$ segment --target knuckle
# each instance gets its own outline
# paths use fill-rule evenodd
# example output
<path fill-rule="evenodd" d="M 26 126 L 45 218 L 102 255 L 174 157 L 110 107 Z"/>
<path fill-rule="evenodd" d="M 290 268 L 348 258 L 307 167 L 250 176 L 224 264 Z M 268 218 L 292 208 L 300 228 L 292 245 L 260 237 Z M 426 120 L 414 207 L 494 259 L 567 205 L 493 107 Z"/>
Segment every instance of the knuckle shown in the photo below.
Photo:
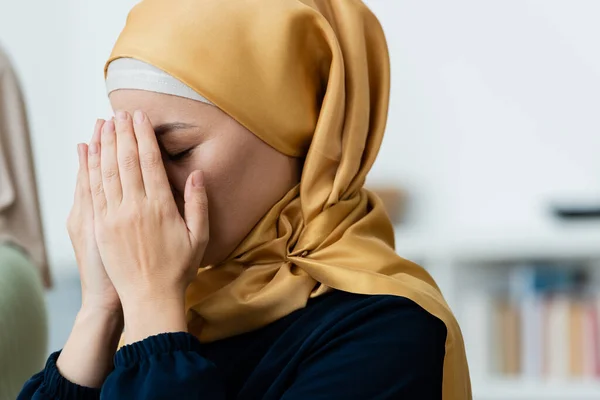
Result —
<path fill-rule="evenodd" d="M 151 201 L 150 205 L 151 211 L 154 215 L 157 215 L 160 219 L 164 219 L 173 216 L 177 209 L 175 205 L 170 202 L 168 197 L 164 196 L 160 196 L 149 201 Z"/>
<path fill-rule="evenodd" d="M 157 203 L 158 211 L 160 216 L 167 219 L 172 218 L 178 214 L 178 211 L 176 206 L 166 199 Z"/>
<path fill-rule="evenodd" d="M 99 168 L 100 168 L 100 160 L 96 157 L 90 157 L 89 161 L 88 162 L 88 168 L 91 170 L 95 170 Z"/>
<path fill-rule="evenodd" d="M 143 169 L 153 169 L 159 166 L 162 161 L 161 154 L 155 151 L 148 151 L 141 154 L 140 160 L 140 164 Z"/>
<path fill-rule="evenodd" d="M 142 219 L 139 213 L 133 212 L 131 212 L 117 222 L 117 226 L 118 226 L 120 230 L 127 229 L 131 227 L 138 227 L 142 224 Z"/>
<path fill-rule="evenodd" d="M 122 168 L 127 171 L 130 171 L 134 169 L 138 166 L 138 161 L 137 154 L 133 152 L 128 153 L 122 156 L 119 162 Z"/>
<path fill-rule="evenodd" d="M 207 203 L 206 199 L 201 199 L 198 203 L 198 207 L 200 212 L 203 214 L 208 214 L 209 210 L 208 201 Z"/>
<path fill-rule="evenodd" d="M 124 209 L 122 215 L 115 219 L 114 223 L 117 228 L 122 230 L 132 226 L 139 226 L 142 221 L 142 217 L 140 209 L 141 208 L 133 204 Z"/>
<path fill-rule="evenodd" d="M 107 167 L 102 170 L 103 177 L 108 181 L 110 181 L 117 178 L 118 176 L 118 169 L 113 167 Z"/>
<path fill-rule="evenodd" d="M 101 182 L 100 182 L 92 185 L 91 190 L 92 194 L 96 197 L 104 194 L 103 186 Z"/>

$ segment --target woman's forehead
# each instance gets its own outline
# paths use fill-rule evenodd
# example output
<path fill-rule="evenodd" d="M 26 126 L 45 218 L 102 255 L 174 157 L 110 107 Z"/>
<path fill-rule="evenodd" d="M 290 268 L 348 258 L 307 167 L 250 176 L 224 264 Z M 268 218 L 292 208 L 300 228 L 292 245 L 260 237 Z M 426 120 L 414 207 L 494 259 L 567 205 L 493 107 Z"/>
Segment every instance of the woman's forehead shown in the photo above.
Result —
<path fill-rule="evenodd" d="M 155 111 L 162 109 L 169 112 L 169 109 L 177 109 L 182 107 L 187 102 L 191 102 L 191 100 L 171 95 L 136 89 L 121 89 L 110 92 L 109 99 L 114 110 L 115 109 L 133 109 L 142 108 L 146 111 L 154 110 Z"/>
<path fill-rule="evenodd" d="M 143 110 L 149 117 L 155 125 L 177 121 L 193 121 L 198 122 L 213 119 L 216 107 L 211 106 L 194 100 L 172 95 L 142 90 L 132 89 L 121 89 L 110 92 L 109 99 L 113 110 L 123 110 L 132 113 L 136 110 Z"/>

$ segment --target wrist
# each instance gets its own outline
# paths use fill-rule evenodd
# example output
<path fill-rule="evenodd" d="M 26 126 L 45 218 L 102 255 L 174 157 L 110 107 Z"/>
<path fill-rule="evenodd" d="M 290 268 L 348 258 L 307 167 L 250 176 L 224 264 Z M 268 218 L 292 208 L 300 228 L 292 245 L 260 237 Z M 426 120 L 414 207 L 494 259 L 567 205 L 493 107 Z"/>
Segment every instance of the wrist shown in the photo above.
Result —
<path fill-rule="evenodd" d="M 109 319 L 113 318 L 118 317 L 122 320 L 122 307 L 120 301 L 110 301 L 110 302 L 90 296 L 84 296 L 82 300 L 82 304 L 79 313 L 82 314 L 92 314 L 101 316 Z"/>
<path fill-rule="evenodd" d="M 121 307 L 108 306 L 87 302 L 83 302 L 77 315 L 77 318 L 84 319 L 92 318 L 111 325 L 123 325 L 123 312 Z"/>
<path fill-rule="evenodd" d="M 185 311 L 184 299 L 182 295 L 181 298 L 146 298 L 142 300 L 124 303 L 125 332 L 124 334 L 125 344 L 130 344 L 161 333 L 187 332 L 187 324 Z"/>
<path fill-rule="evenodd" d="M 100 387 L 113 367 L 113 359 L 123 327 L 123 317 L 121 312 L 108 312 L 104 309 L 82 307 L 76 317 L 72 331 L 57 361 L 57 367 L 63 376 L 69 380 L 82 386 L 93 387 Z"/>
<path fill-rule="evenodd" d="M 116 351 L 124 326 L 124 319 L 122 311 L 107 310 L 103 308 L 82 307 L 77 314 L 74 324 L 73 331 L 85 335 L 99 335 L 95 343 L 95 347 L 101 352 L 106 353 L 108 357 L 112 357 Z"/>

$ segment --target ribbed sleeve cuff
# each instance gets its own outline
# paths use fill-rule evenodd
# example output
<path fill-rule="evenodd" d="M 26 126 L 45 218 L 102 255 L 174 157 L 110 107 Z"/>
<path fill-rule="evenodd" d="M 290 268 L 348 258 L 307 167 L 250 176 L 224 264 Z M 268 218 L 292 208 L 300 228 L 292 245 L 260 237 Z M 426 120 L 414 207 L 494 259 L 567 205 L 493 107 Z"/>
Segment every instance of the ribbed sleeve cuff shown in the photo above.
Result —
<path fill-rule="evenodd" d="M 70 381 L 63 377 L 57 367 L 56 362 L 60 354 L 60 351 L 54 353 L 48 358 L 44 372 L 44 391 L 48 394 L 50 398 L 55 398 L 63 400 L 100 399 L 100 388 L 92 388 L 79 385 Z"/>
<path fill-rule="evenodd" d="M 149 337 L 141 341 L 130 344 L 123 347 L 116 353 L 114 361 L 115 367 L 127 367 L 145 360 L 152 356 L 159 354 L 163 354 L 177 352 L 188 352 L 190 351 L 199 352 L 201 345 L 198 339 L 194 336 L 186 332 L 177 332 L 173 333 L 165 333 Z"/>

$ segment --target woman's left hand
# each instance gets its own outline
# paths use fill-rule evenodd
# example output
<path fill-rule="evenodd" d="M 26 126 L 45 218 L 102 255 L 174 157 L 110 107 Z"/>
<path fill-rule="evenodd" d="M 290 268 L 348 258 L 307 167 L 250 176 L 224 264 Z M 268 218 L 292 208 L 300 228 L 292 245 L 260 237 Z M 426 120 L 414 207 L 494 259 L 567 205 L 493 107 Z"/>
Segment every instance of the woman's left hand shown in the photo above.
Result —
<path fill-rule="evenodd" d="M 207 199 L 202 171 L 194 171 L 188 178 L 185 188 L 185 218 L 181 217 L 172 194 L 154 131 L 148 117 L 142 112 L 136 111 L 133 118 L 127 112 L 117 112 L 114 123 L 108 120 L 104 125 L 99 143 L 90 142 L 88 168 L 93 201 L 96 237 L 101 258 L 122 303 L 125 320 L 125 342 L 131 343 L 159 333 L 187 330 L 184 306 L 185 290 L 195 276 L 209 238 Z"/>

